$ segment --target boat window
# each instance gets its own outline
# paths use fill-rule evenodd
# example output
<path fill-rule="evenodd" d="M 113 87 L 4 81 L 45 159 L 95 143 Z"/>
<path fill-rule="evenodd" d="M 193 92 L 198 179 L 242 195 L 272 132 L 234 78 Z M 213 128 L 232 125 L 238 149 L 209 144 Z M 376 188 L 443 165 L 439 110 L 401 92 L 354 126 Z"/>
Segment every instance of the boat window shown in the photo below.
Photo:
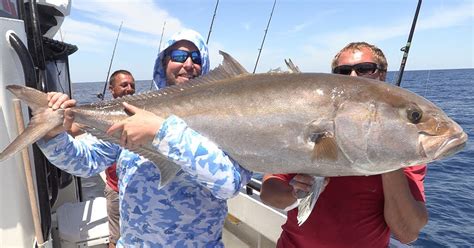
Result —
<path fill-rule="evenodd" d="M 0 17 L 13 18 L 18 18 L 18 12 L 17 1 L 13 0 L 2 0 L 0 3 Z"/>

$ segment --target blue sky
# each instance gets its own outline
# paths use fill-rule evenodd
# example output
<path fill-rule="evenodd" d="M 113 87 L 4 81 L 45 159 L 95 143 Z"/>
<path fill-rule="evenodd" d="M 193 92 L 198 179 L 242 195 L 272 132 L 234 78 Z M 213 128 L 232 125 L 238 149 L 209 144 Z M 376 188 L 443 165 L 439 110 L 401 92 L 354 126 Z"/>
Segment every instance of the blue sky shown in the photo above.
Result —
<path fill-rule="evenodd" d="M 403 53 L 399 50 L 406 42 L 418 0 L 277 0 L 277 2 L 256 72 L 263 72 L 280 67 L 284 68 L 284 59 L 289 58 L 305 72 L 329 72 L 331 59 L 346 43 L 353 41 L 366 41 L 377 45 L 384 51 L 389 62 L 389 70 L 398 71 Z M 207 38 L 217 0 L 74 0 L 70 14 L 65 20 L 61 28 L 61 33 L 64 41 L 78 46 L 79 50 L 70 57 L 72 82 L 93 82 L 105 80 L 119 26 L 123 20 L 123 25 L 111 70 L 126 69 L 132 72 L 137 80 L 148 80 L 152 78 L 152 71 L 158 48 L 164 22 L 166 23 L 163 40 L 182 28 L 193 28 Z M 474 68 L 474 0 L 425 0 L 422 5 L 405 70 L 468 68 Z M 220 0 L 209 42 L 211 68 L 217 66 L 222 60 L 218 54 L 218 50 L 226 51 L 236 58 L 249 72 L 253 70 L 274 0 Z"/>

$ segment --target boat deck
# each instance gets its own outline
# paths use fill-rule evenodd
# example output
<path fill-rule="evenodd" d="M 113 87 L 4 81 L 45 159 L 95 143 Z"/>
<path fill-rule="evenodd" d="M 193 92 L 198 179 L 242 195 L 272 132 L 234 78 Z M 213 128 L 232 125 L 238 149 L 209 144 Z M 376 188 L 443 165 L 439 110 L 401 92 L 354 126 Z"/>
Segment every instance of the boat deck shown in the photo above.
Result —
<path fill-rule="evenodd" d="M 242 203 L 243 198 L 240 196 L 234 199 L 229 201 L 229 215 L 225 222 L 225 226 L 223 232 L 223 241 L 226 248 L 242 248 L 253 247 L 268 248 L 275 247 L 275 243 L 271 240 L 252 228 L 253 223 L 248 223 L 244 220 L 250 217 L 246 217 L 242 214 L 258 214 L 259 211 L 254 206 Z M 99 175 L 93 177 L 80 179 L 82 180 L 83 197 L 83 201 L 92 200 L 98 197 L 105 197 L 103 192 L 105 185 L 105 174 Z M 241 206 L 241 211 L 235 211 L 237 204 Z M 271 223 L 267 223 L 265 226 L 273 228 Z M 278 225 L 276 232 L 280 232 Z M 235 217 L 234 215 L 239 216 L 239 218 Z M 257 220 L 261 218 L 253 218 Z"/>

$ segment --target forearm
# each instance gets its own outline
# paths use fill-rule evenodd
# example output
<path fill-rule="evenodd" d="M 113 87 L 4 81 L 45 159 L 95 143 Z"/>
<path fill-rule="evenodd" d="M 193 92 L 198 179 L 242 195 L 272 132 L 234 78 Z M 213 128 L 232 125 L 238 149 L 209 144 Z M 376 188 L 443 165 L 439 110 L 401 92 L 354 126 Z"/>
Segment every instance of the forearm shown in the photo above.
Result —
<path fill-rule="evenodd" d="M 153 142 L 153 146 L 161 153 L 169 158 L 177 164 L 185 171 L 194 177 L 202 185 L 209 189 L 218 198 L 223 199 L 227 199 L 237 194 L 240 188 L 250 180 L 252 173 L 242 167 L 228 156 L 213 143 L 193 130 L 187 127 L 184 121 L 175 116 L 170 116 L 163 124 L 159 132 Z"/>
<path fill-rule="evenodd" d="M 76 140 L 64 132 L 48 140 L 42 139 L 37 142 L 38 147 L 39 147 L 51 163 L 52 163 L 57 167 L 74 175 L 82 177 L 89 177 L 97 174 L 104 170 L 114 162 L 117 154 L 113 146 L 100 142 L 88 144 L 84 142 Z M 97 139 L 90 137 L 90 139 Z"/>
<path fill-rule="evenodd" d="M 406 177 L 402 170 L 398 170 L 393 172 L 383 174 L 382 178 L 385 202 L 384 200 L 384 214 L 385 220 L 391 231 L 401 242 L 408 243 L 417 239 L 420 231 L 426 224 L 428 220 L 428 214 L 424 203 L 416 200 L 411 193 Z"/>
<path fill-rule="evenodd" d="M 262 184 L 260 195 L 261 200 L 266 204 L 280 209 L 284 209 L 292 204 L 297 200 L 293 193 L 293 188 L 287 183 L 278 178 L 273 177 L 266 175 Z"/>

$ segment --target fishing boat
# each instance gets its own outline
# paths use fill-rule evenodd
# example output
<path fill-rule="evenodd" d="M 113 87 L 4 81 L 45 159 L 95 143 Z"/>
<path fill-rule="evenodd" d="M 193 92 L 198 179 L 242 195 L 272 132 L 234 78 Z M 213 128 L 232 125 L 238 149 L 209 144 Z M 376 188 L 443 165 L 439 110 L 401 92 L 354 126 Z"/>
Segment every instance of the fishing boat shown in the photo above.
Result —
<path fill-rule="evenodd" d="M 1 197 L 0 220 L 0 247 L 106 247 L 109 241 L 105 198 L 103 194 L 105 178 L 100 176 L 84 179 L 78 178 L 60 170 L 50 164 L 34 144 L 23 152 L 8 160 L 0 162 L 1 173 L 0 186 Z M 54 1 L 15 1 L 8 0 L 0 2 L 0 30 L 1 34 L 0 45 L 0 129 L 3 130 L 0 145 L 1 150 L 20 132 L 30 115 L 26 106 L 21 107 L 5 89 L 6 85 L 15 84 L 28 86 L 44 91 L 60 91 L 72 96 L 68 57 L 77 50 L 76 46 L 52 39 L 63 19 L 68 15 L 70 8 L 70 1 L 60 4 L 48 3 Z M 228 201 L 229 214 L 226 220 L 223 238 L 226 247 L 274 247 L 281 232 L 281 226 L 286 220 L 286 212 L 264 205 L 260 200 L 259 193 L 261 184 L 259 180 L 254 179 L 242 189 L 238 195 Z M 393 247 L 397 243 L 393 239 Z"/>
<path fill-rule="evenodd" d="M 0 163 L 1 173 L 0 247 L 108 247 L 108 230 L 105 198 L 103 194 L 104 180 L 101 176 L 85 179 L 78 178 L 60 170 L 50 164 L 34 144 L 22 153 Z M 77 50 L 76 46 L 52 39 L 62 21 L 69 13 L 71 1 L 64 1 L 64 5 L 45 0 L 25 2 L 8 0 L 0 2 L 0 30 L 3 37 L 0 42 L 0 126 L 3 131 L 0 147 L 5 148 L 21 131 L 21 127 L 27 123 L 30 115 L 26 106 L 21 106 L 4 87 L 11 84 L 25 85 L 44 91 L 59 91 L 72 96 L 68 57 Z M 224 241 L 227 247 L 274 247 L 280 232 L 279 226 L 285 221 L 285 214 L 262 204 L 250 188 L 229 202 L 229 216 L 224 233 Z M 257 215 L 270 221 L 258 221 Z M 253 229 L 265 230 L 262 234 Z M 238 236 L 233 233 L 243 234 Z"/>
<path fill-rule="evenodd" d="M 19 132 L 18 128 L 22 126 L 20 119 L 29 120 L 28 110 L 25 106 L 17 108 L 13 107 L 19 105 L 14 103 L 12 96 L 5 89 L 6 84 L 13 84 L 24 85 L 46 91 L 61 91 L 71 95 L 69 72 L 68 56 L 76 51 L 78 47 L 51 39 L 69 10 L 68 4 L 58 5 L 50 4 L 45 1 L 31 1 L 27 2 L 6 0 L 0 3 L 0 30 L 2 37 L 0 45 L 0 126 L 3 130 L 0 146 L 5 147 Z M 48 163 L 37 147 L 33 146 L 23 153 L 0 163 L 2 174 L 0 190 L 1 194 L 0 225 L 0 247 L 30 247 L 46 245 L 52 245 L 51 238 L 51 231 L 54 227 L 53 218 L 58 207 L 67 202 L 79 202 L 81 198 L 80 180 L 56 168 Z"/>

